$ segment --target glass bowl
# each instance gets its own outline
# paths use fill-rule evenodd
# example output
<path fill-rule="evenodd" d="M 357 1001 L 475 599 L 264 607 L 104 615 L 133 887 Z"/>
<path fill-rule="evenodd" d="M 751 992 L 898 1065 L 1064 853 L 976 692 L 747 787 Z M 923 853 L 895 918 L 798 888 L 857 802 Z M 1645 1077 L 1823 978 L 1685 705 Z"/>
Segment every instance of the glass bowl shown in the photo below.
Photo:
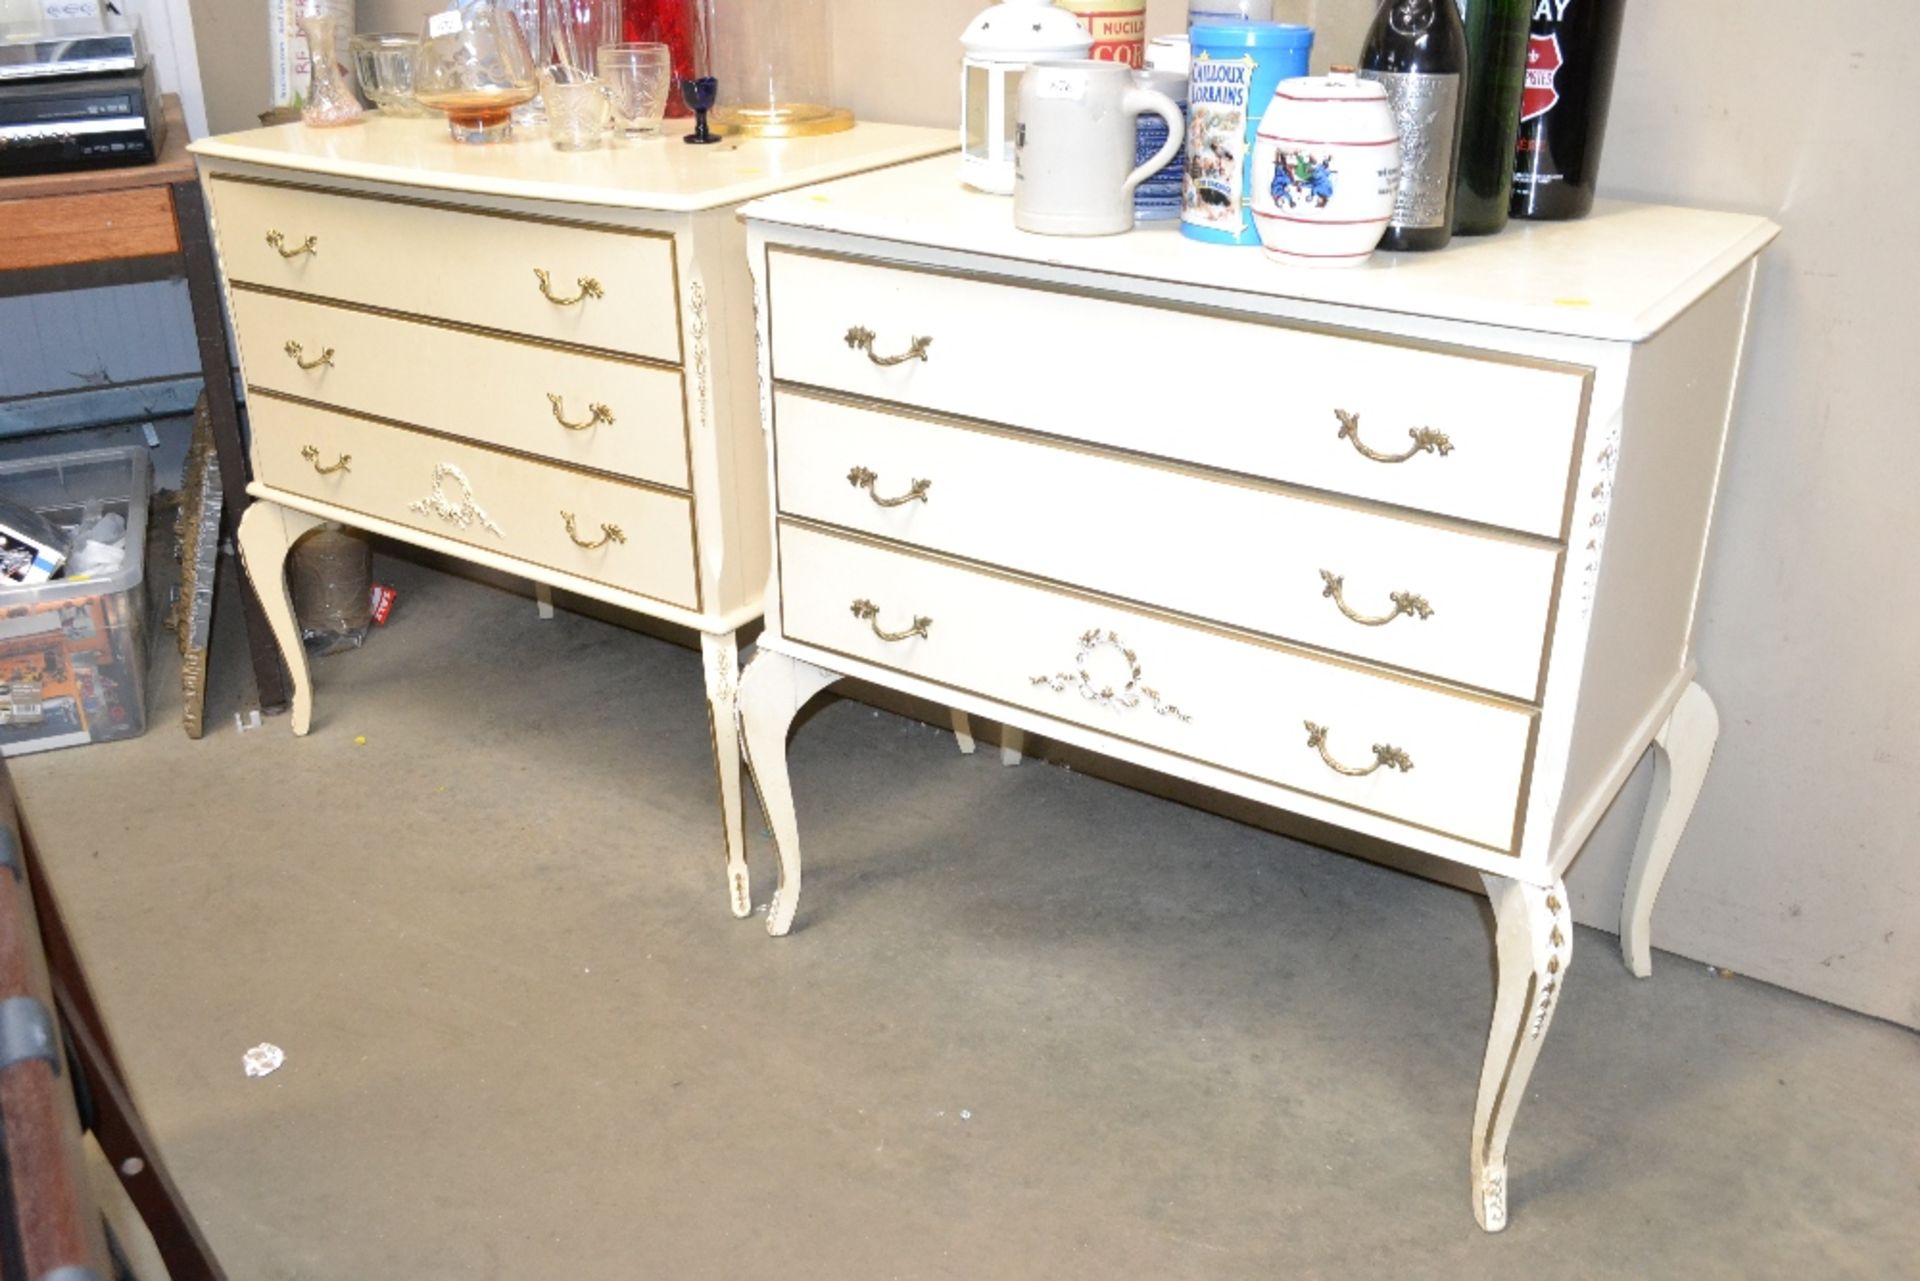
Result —
<path fill-rule="evenodd" d="M 407 33 L 386 32 L 361 34 L 352 37 L 349 44 L 357 80 L 363 93 L 385 116 L 422 117 L 431 114 L 414 99 L 415 70 L 420 45 L 419 36 Z"/>
<path fill-rule="evenodd" d="M 465 144 L 503 141 L 511 135 L 511 110 L 536 96 L 535 66 L 517 20 L 487 0 L 481 0 L 464 8 L 433 13 L 426 19 L 415 74 L 414 98 L 421 106 L 446 113 L 452 138 Z"/>

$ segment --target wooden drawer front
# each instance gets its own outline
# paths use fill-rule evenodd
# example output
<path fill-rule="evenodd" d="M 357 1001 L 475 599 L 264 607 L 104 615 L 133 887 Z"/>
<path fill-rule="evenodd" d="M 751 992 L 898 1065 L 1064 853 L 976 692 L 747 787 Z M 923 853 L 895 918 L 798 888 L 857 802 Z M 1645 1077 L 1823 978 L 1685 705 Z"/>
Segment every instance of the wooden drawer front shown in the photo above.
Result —
<path fill-rule="evenodd" d="M 22 270 L 153 256 L 171 256 L 181 252 L 170 187 L 156 186 L 85 194 L 0 201 L 0 271 Z"/>
<path fill-rule="evenodd" d="M 210 183 L 223 265 L 230 279 L 678 363 L 681 359 L 672 239 L 665 236 L 247 182 L 216 177 Z M 583 277 L 597 282 L 602 294 L 565 307 L 544 298 L 535 269 L 545 270 L 555 296 L 574 297 Z M 299 252 L 312 238 L 313 252 Z"/>
<path fill-rule="evenodd" d="M 250 400 L 255 471 L 265 485 L 450 538 L 517 560 L 565 572 L 688 609 L 699 609 L 692 541 L 691 500 L 685 496 L 627 485 L 457 442 L 257 395 Z M 562 512 L 574 513 L 577 536 L 589 543 L 606 537 L 603 524 L 615 526 L 623 538 L 591 549 L 578 546 L 567 531 Z"/>
<path fill-rule="evenodd" d="M 1532 700 L 1536 695 L 1559 552 L 1555 547 L 1359 510 L 1302 496 L 917 416 L 849 405 L 781 389 L 775 399 L 780 511 Z M 880 505 L 910 495 L 917 481 L 928 480 L 923 499 Z M 1346 616 L 1341 601 L 1356 615 L 1390 621 L 1369 625 Z"/>
<path fill-rule="evenodd" d="M 615 360 L 236 288 L 230 297 L 246 378 L 250 385 L 581 466 L 683 488 L 689 484 L 680 371 Z M 558 421 L 549 394 L 561 396 L 560 414 L 585 429 L 570 430 Z M 603 406 L 613 421 L 596 421 L 591 407 Z"/>
<path fill-rule="evenodd" d="M 1562 536 L 1572 450 L 1584 403 L 1586 370 L 1454 353 L 1115 300 L 775 250 L 769 255 L 773 371 L 777 378 L 1290 482 L 1554 537 Z M 929 338 L 924 357 L 882 367 L 873 361 L 908 353 L 915 338 Z M 1415 447 L 1414 428 L 1445 434 L 1429 451 Z M 855 329 L 873 332 L 872 354 L 847 340 Z M 1389 458 L 1414 450 L 1403 462 L 1380 461 L 1363 453 L 1357 445 Z M 1344 436 L 1343 413 L 1357 425 Z"/>
<path fill-rule="evenodd" d="M 1511 849 L 1533 717 L 1526 712 L 1363 671 L 1044 587 L 782 522 L 780 532 L 782 633 L 800 642 L 1381 814 L 1503 851 Z M 1351 769 L 1375 765 L 1374 744 L 1403 751 L 1413 768 L 1380 767 L 1360 777 L 1338 773 L 1309 742 L 1307 720 L 1324 727 L 1326 752 Z M 875 631 L 906 632 L 920 615 L 931 619 L 926 636 L 884 641 Z M 856 600 L 878 607 L 874 618 L 857 616 Z"/>

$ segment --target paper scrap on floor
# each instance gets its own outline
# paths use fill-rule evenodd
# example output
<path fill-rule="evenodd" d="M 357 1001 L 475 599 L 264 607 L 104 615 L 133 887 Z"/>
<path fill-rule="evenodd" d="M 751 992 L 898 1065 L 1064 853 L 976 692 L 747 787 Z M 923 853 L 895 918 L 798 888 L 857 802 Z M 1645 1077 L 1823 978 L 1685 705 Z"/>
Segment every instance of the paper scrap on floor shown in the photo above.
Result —
<path fill-rule="evenodd" d="M 244 1052 L 243 1065 L 245 1073 L 248 1077 L 265 1077 L 282 1066 L 285 1061 L 285 1053 L 279 1046 L 264 1042 Z"/>

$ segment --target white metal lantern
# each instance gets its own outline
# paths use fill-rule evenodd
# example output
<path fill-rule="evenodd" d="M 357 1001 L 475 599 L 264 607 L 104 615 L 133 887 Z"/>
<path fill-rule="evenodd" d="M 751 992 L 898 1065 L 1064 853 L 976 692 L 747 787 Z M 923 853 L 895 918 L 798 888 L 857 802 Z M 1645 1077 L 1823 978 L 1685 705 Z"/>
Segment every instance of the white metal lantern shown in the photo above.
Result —
<path fill-rule="evenodd" d="M 1091 53 L 1092 37 L 1071 12 L 1055 7 L 1051 0 L 1006 0 L 977 15 L 960 37 L 964 53 L 961 90 L 962 182 L 982 191 L 1011 196 L 1014 188 L 1014 127 L 1021 75 L 1031 64 L 1042 59 L 1085 58 Z"/>

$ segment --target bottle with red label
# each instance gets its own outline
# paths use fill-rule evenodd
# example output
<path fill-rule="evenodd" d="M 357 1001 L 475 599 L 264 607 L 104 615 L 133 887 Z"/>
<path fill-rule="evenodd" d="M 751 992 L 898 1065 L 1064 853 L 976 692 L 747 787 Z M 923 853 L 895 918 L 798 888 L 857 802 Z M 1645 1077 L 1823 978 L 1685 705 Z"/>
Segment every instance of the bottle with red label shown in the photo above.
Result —
<path fill-rule="evenodd" d="M 1627 0 L 1534 0 L 1516 151 L 1511 215 L 1521 219 L 1560 220 L 1584 217 L 1592 206 Z"/>

